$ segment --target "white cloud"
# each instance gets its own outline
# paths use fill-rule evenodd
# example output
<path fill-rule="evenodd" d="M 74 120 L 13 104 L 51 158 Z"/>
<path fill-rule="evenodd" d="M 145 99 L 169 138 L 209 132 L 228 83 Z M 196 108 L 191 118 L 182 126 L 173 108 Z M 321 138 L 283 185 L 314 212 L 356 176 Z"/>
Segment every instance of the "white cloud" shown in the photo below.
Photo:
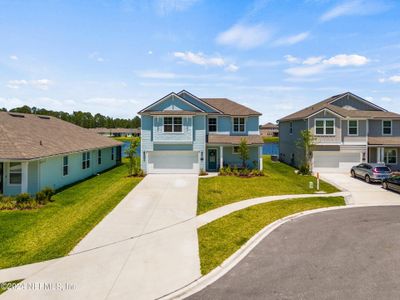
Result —
<path fill-rule="evenodd" d="M 156 12 L 161 15 L 166 15 L 173 12 L 185 11 L 197 2 L 199 1 L 197 0 L 157 0 L 153 3 L 155 4 Z"/>
<path fill-rule="evenodd" d="M 317 64 L 321 62 L 323 60 L 324 56 L 312 56 L 314 57 L 310 57 L 304 60 L 302 63 L 306 65 L 312 65 Z"/>
<path fill-rule="evenodd" d="M 388 78 L 389 81 L 397 83 L 400 83 L 400 75 L 394 75 L 396 76 L 392 76 Z"/>
<path fill-rule="evenodd" d="M 97 52 L 93 52 L 89 54 L 89 59 L 99 62 L 104 62 L 104 58 L 100 56 L 101 55 Z"/>
<path fill-rule="evenodd" d="M 229 64 L 225 69 L 225 70 L 230 72 L 234 72 L 238 71 L 239 67 L 237 65 L 233 64 Z"/>
<path fill-rule="evenodd" d="M 323 61 L 324 64 L 331 65 L 337 65 L 342 67 L 347 66 L 358 66 L 365 65 L 369 60 L 364 56 L 359 55 L 355 54 L 348 55 L 344 54 L 340 54 Z"/>
<path fill-rule="evenodd" d="M 290 55 L 286 55 L 284 56 L 287 62 L 292 63 L 299 63 L 300 61 L 300 59 L 294 56 Z"/>
<path fill-rule="evenodd" d="M 330 67 L 336 67 L 361 66 L 366 64 L 370 61 L 367 57 L 355 54 L 340 54 L 334 56 L 327 59 L 323 59 L 323 56 L 310 57 L 302 61 L 298 58 L 291 56 L 285 56 L 286 60 L 291 63 L 297 63 L 301 62 L 304 66 L 292 67 L 285 70 L 285 72 L 292 76 L 301 77 L 311 76 L 318 74 L 322 72 Z"/>
<path fill-rule="evenodd" d="M 308 32 L 303 32 L 298 34 L 286 37 L 281 38 L 275 41 L 273 45 L 278 46 L 293 45 L 303 41 L 309 37 L 310 33 Z"/>
<path fill-rule="evenodd" d="M 262 24 L 252 25 L 236 24 L 227 30 L 221 33 L 217 36 L 216 41 L 218 44 L 231 46 L 236 47 L 242 49 L 249 49 L 257 47 L 261 45 L 269 39 L 272 33 Z"/>
<path fill-rule="evenodd" d="M 289 68 L 285 70 L 286 73 L 292 76 L 300 77 L 307 76 L 315 75 L 322 72 L 325 68 L 326 70 L 326 66 L 321 64 L 316 64 L 318 65 L 305 66 L 295 67 Z"/>
<path fill-rule="evenodd" d="M 189 51 L 185 52 L 174 52 L 174 57 L 178 58 L 184 61 L 199 65 L 208 66 L 224 66 L 226 63 L 224 59 L 218 56 L 211 57 L 207 56 L 200 52 L 196 53 L 195 53 Z"/>
<path fill-rule="evenodd" d="M 388 9 L 389 7 L 381 1 L 375 0 L 354 0 L 350 1 L 347 1 L 337 5 L 326 12 L 320 17 L 320 21 L 323 22 L 329 21 L 339 17 L 345 16 L 360 15 L 370 15 L 379 13 L 384 11 Z"/>
<path fill-rule="evenodd" d="M 149 50 L 148 53 L 150 55 L 154 54 L 153 53 L 153 51 Z"/>
<path fill-rule="evenodd" d="M 381 97 L 381 101 L 386 102 L 392 102 L 392 98 L 388 97 Z"/>
<path fill-rule="evenodd" d="M 48 90 L 50 85 L 52 84 L 52 81 L 48 79 L 28 80 L 23 80 L 25 79 L 21 80 L 9 80 L 7 84 L 7 87 L 13 89 L 18 89 L 24 86 L 29 86 L 37 89 L 44 90 Z"/>
<path fill-rule="evenodd" d="M 16 60 L 14 61 L 18 60 L 18 56 L 14 55 L 11 55 L 8 57 L 12 60 Z"/>

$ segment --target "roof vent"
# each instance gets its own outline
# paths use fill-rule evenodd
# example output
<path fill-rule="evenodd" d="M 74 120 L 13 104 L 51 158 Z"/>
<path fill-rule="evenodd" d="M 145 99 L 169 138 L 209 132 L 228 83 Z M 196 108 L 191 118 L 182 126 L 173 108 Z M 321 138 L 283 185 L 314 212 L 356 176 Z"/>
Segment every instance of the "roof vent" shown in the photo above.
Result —
<path fill-rule="evenodd" d="M 9 115 L 13 117 L 24 118 L 25 116 L 23 114 L 13 113 L 9 113 Z"/>
<path fill-rule="evenodd" d="M 47 119 L 47 120 L 51 118 L 48 116 L 38 116 L 38 118 L 43 119 Z"/>

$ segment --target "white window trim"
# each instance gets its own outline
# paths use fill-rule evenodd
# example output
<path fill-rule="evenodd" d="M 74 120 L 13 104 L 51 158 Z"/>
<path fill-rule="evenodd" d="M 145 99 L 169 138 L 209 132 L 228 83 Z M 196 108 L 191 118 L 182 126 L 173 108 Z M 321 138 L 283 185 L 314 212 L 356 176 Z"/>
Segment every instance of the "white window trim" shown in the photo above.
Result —
<path fill-rule="evenodd" d="M 207 120 L 207 130 L 210 134 L 210 132 L 213 133 L 217 133 L 218 131 L 218 118 L 216 117 L 208 117 Z M 215 119 L 216 121 L 216 125 L 215 123 L 216 127 L 216 131 L 210 131 L 209 128 L 210 125 L 209 122 L 210 119 Z"/>
<path fill-rule="evenodd" d="M 236 146 L 232 146 L 232 154 L 238 155 L 239 153 L 239 151 L 235 152 L 234 148 L 235 150 L 235 147 L 239 147 L 237 144 Z"/>
<path fill-rule="evenodd" d="M 91 168 L 91 156 L 90 151 L 87 151 L 82 153 L 82 159 L 81 168 L 82 170 L 86 170 Z M 85 167 L 84 169 L 83 167 L 83 162 L 85 162 Z M 86 162 L 89 162 L 89 166 L 86 166 L 87 165 Z M 85 156 L 85 161 L 83 158 L 84 154 Z"/>
<path fill-rule="evenodd" d="M 64 155 L 63 157 L 62 155 L 62 176 L 65 177 L 69 176 L 69 157 L 68 155 Z M 68 167 L 68 171 L 66 175 L 64 175 L 64 167 L 67 166 Z M 68 163 L 67 165 L 64 164 L 64 157 L 67 157 Z"/>
<path fill-rule="evenodd" d="M 245 133 L 246 131 L 246 126 L 247 120 L 246 120 L 247 118 L 246 117 L 238 116 L 233 116 L 231 122 L 232 120 L 232 132 L 235 133 Z M 244 120 L 244 131 L 235 131 L 234 128 L 234 119 L 236 118 L 240 118 L 238 119 L 243 118 Z M 240 122 L 238 125 L 240 129 Z"/>
<path fill-rule="evenodd" d="M 289 124 L 289 135 L 293 135 L 293 121 L 290 121 Z"/>
<path fill-rule="evenodd" d="M 392 136 L 393 134 L 393 121 L 391 120 L 382 120 L 382 135 L 387 136 Z M 385 134 L 384 131 L 384 122 L 390 122 L 391 126 L 390 125 L 391 131 L 391 133 L 389 134 Z"/>
<path fill-rule="evenodd" d="M 347 132 L 348 136 L 359 136 L 359 120 L 348 120 L 347 127 Z M 357 133 L 355 134 L 351 134 L 350 131 L 350 122 L 352 121 L 356 121 L 357 123 Z"/>
<path fill-rule="evenodd" d="M 184 118 L 187 118 L 184 116 L 166 116 L 162 117 L 162 133 L 169 134 L 184 134 Z M 172 118 L 172 122 L 171 127 L 172 125 L 172 131 L 170 132 L 165 132 L 164 129 L 164 122 L 165 118 Z M 182 125 L 182 131 L 174 131 L 174 118 L 181 118 L 182 120 L 181 127 Z"/>
<path fill-rule="evenodd" d="M 10 186 L 14 186 L 14 187 L 23 185 L 22 184 L 22 172 L 23 174 L 22 166 L 22 162 L 14 162 L 17 163 L 21 164 L 21 183 L 12 183 L 10 182 L 11 178 L 11 161 L 8 165 L 8 185 Z M 3 167 L 4 169 L 4 166 Z"/>
<path fill-rule="evenodd" d="M 314 119 L 314 134 L 317 136 L 335 136 L 336 134 L 336 120 L 333 118 L 318 118 Z M 333 134 L 326 134 L 326 121 L 333 121 Z M 316 124 L 317 122 L 318 121 L 323 121 L 324 123 L 323 127 L 324 133 L 322 134 L 317 134 L 316 130 L 317 128 Z"/>
<path fill-rule="evenodd" d="M 398 159 L 398 152 L 397 148 L 384 148 L 383 159 L 384 162 L 385 160 L 385 151 L 388 150 L 388 151 L 395 150 L 396 156 L 395 155 L 396 161 L 395 163 L 387 163 L 385 162 L 386 165 L 397 165 Z"/>
<path fill-rule="evenodd" d="M 102 149 L 98 149 L 97 154 L 97 163 L 98 165 L 102 165 L 103 159 L 102 160 L 103 156 Z M 99 164 L 99 160 L 100 158 L 100 162 Z"/>

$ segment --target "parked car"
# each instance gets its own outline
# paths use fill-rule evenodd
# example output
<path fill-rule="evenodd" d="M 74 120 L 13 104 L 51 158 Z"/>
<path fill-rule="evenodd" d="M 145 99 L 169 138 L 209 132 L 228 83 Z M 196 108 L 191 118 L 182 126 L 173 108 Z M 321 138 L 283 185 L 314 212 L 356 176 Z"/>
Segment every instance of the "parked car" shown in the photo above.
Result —
<path fill-rule="evenodd" d="M 351 176 L 354 178 L 358 177 L 363 179 L 368 183 L 375 182 L 379 182 L 390 177 L 391 176 L 391 172 L 390 168 L 383 164 L 362 163 L 360 164 L 352 167 L 351 172 Z"/>
<path fill-rule="evenodd" d="M 394 176 L 387 178 L 382 181 L 382 185 L 384 189 L 389 189 L 398 192 L 400 192 L 400 176 Z"/>

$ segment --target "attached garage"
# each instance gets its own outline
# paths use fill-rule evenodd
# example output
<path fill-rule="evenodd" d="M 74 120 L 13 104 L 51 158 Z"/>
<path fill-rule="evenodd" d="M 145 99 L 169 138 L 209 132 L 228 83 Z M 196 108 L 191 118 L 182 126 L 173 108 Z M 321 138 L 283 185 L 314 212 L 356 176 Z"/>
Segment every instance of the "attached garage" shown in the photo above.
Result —
<path fill-rule="evenodd" d="M 362 159 L 362 153 L 358 152 L 352 152 L 330 151 L 313 151 L 313 172 L 321 172 L 342 173 L 346 173 L 350 172 L 351 167 L 360 163 Z"/>
<path fill-rule="evenodd" d="M 147 172 L 150 174 L 166 174 L 170 173 L 183 174 L 199 174 L 199 152 L 195 151 L 154 151 L 148 153 Z"/>

